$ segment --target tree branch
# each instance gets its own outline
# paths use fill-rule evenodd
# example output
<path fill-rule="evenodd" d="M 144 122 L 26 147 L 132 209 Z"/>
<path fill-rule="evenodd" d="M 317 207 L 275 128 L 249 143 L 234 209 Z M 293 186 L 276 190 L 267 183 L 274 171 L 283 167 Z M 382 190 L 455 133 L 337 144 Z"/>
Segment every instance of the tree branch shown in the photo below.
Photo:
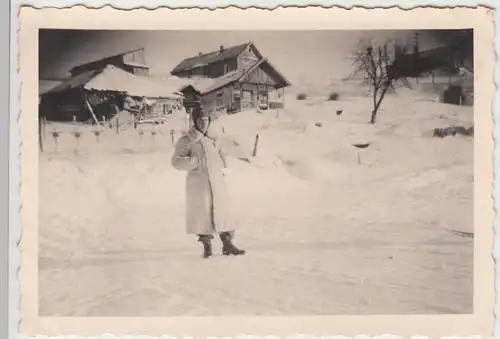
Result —
<path fill-rule="evenodd" d="M 371 39 L 367 40 L 361 40 L 353 53 L 353 71 L 351 79 L 361 80 L 369 85 L 373 95 L 373 109 L 371 119 L 371 123 L 375 123 L 377 113 L 386 95 L 389 88 L 394 89 L 400 85 L 411 88 L 409 81 L 405 78 L 396 76 L 398 74 L 389 74 L 389 69 L 394 63 L 398 55 L 407 50 L 407 46 L 403 46 L 395 43 L 391 51 L 388 42 L 380 45 L 374 45 Z"/>

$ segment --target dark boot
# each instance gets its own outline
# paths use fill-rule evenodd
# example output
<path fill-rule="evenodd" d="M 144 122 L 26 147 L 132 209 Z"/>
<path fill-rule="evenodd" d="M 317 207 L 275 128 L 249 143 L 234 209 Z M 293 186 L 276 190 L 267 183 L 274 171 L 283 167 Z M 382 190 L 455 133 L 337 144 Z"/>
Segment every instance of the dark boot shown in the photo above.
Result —
<path fill-rule="evenodd" d="M 213 237 L 208 235 L 199 235 L 199 237 L 198 241 L 202 243 L 203 245 L 204 250 L 203 253 L 203 258 L 208 258 L 212 256 L 212 248 L 211 241 Z"/>
<path fill-rule="evenodd" d="M 243 255 L 247 252 L 245 250 L 239 249 L 232 243 L 233 235 L 231 232 L 225 232 L 220 234 L 220 237 L 223 244 L 222 253 L 222 254 L 226 256 L 233 255 Z"/>

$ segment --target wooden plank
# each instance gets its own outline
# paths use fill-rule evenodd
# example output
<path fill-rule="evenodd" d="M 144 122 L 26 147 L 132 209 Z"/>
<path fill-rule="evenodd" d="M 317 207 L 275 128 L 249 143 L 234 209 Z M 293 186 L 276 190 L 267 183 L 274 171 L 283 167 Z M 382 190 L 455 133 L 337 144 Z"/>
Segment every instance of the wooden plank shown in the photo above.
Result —
<path fill-rule="evenodd" d="M 93 118 L 97 125 L 98 126 L 100 127 L 100 125 L 99 121 L 94 113 L 94 112 L 91 106 L 87 100 L 86 98 L 85 101 L 85 102 L 89 110 L 90 111 Z"/>

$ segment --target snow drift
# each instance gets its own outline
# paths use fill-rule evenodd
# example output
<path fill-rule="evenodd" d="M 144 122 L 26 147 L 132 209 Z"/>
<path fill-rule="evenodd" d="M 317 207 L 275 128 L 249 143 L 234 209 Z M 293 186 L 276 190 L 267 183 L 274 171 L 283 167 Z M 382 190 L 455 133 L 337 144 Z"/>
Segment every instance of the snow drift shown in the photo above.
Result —
<path fill-rule="evenodd" d="M 142 126 L 143 135 L 132 129 L 117 133 L 105 130 L 99 142 L 86 130 L 77 147 L 67 128 L 62 134 L 57 151 L 50 136 L 51 128 L 65 129 L 62 125 L 50 126 L 46 138 L 47 149 L 40 156 L 40 223 L 39 228 L 40 314 L 46 316 L 198 316 L 236 314 L 295 315 L 308 314 L 467 313 L 472 311 L 472 275 L 473 239 L 456 235 L 452 231 L 473 232 L 473 138 L 459 136 L 441 139 L 432 137 L 431 129 L 450 124 L 473 125 L 472 109 L 418 101 L 404 96 L 388 96 L 375 126 L 368 125 L 369 105 L 364 99 L 329 102 L 287 101 L 287 108 L 281 111 L 245 112 L 221 118 L 225 133 L 223 145 L 230 156 L 227 178 L 242 228 L 236 237 L 237 244 L 248 250 L 248 255 L 237 260 L 216 257 L 208 261 L 201 261 L 199 243 L 184 234 L 185 173 L 173 170 L 169 164 L 173 148 L 171 130 L 177 139 L 186 127 L 185 115 L 174 116 L 165 126 Z M 259 138 L 257 154 L 253 156 L 256 134 Z M 342 116 L 334 113 L 343 108 Z M 355 144 L 368 145 L 360 149 Z"/>

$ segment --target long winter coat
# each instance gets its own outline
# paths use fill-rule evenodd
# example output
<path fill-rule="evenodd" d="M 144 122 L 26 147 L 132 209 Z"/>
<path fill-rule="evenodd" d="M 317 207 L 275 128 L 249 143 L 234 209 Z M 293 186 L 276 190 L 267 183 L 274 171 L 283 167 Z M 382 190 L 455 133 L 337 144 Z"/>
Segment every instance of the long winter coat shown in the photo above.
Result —
<path fill-rule="evenodd" d="M 228 199 L 224 171 L 227 162 L 218 142 L 221 134 L 221 128 L 211 123 L 205 136 L 193 127 L 189 132 L 178 140 L 171 163 L 175 169 L 187 171 L 186 192 L 186 230 L 188 234 L 196 234 L 200 235 L 234 231 L 235 227 L 230 214 L 231 208 L 229 207 L 230 199 Z"/>

